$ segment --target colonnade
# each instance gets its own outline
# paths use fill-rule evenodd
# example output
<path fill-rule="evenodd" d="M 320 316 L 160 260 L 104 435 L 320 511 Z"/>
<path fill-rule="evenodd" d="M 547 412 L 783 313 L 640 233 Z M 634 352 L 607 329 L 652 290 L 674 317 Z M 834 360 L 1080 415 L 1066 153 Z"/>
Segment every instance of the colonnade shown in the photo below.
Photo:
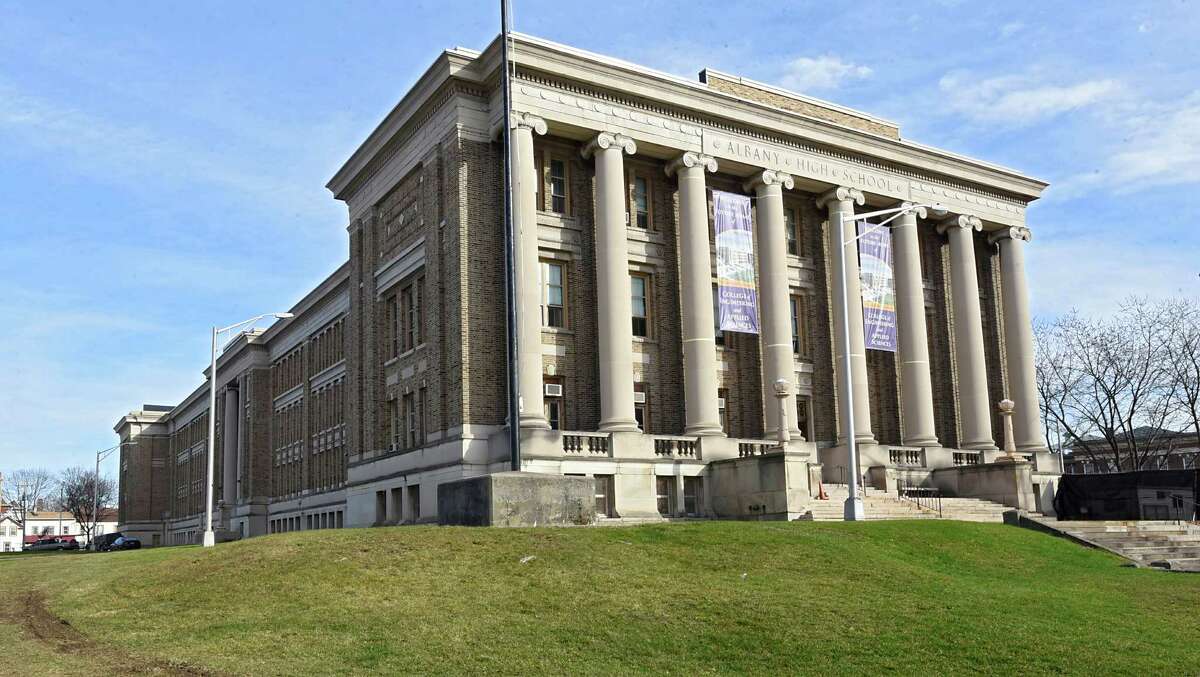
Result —
<path fill-rule="evenodd" d="M 622 134 L 600 132 L 584 147 L 583 156 L 595 162 L 595 211 L 601 432 L 636 431 L 624 156 L 637 153 L 636 141 Z M 686 151 L 669 163 L 665 173 L 678 177 L 680 288 L 685 394 L 685 435 L 723 435 L 719 420 L 712 273 L 705 174 L 717 171 L 716 158 Z M 747 179 L 744 189 L 755 193 L 765 434 L 773 438 L 780 424 L 774 384 L 779 378 L 794 384 L 796 367 L 793 351 L 783 192 L 795 187 L 792 176 L 765 168 Z M 972 215 L 954 215 L 939 222 L 937 230 L 949 238 L 953 344 L 958 379 L 959 449 L 996 450 L 992 432 L 973 233 L 983 228 L 980 219 Z M 513 164 L 519 315 L 521 427 L 548 429 L 543 411 L 540 298 L 536 208 L 537 180 L 532 135 L 546 133 L 546 123 L 532 114 L 514 115 L 511 154 Z M 897 219 L 893 231 L 902 443 L 913 446 L 937 446 L 917 220 L 925 211 L 916 208 Z M 1032 333 L 1022 245 L 1030 239 L 1026 228 L 1010 228 L 990 235 L 1000 245 L 1004 332 L 1011 398 L 1019 403 L 1013 423 L 1019 451 L 1045 450 L 1039 422 L 1032 350 Z M 834 368 L 849 359 L 854 396 L 847 402 L 845 385 L 838 388 L 838 410 L 853 408 L 856 441 L 869 444 L 876 441 L 872 434 L 857 245 L 853 241 L 830 244 L 831 275 L 847 275 L 849 318 L 833 305 L 834 334 L 848 329 L 851 341 L 848 356 L 836 341 Z M 837 186 L 817 199 L 830 219 L 847 218 L 847 240 L 853 240 L 850 218 L 866 198 L 860 190 Z M 791 439 L 800 439 L 796 419 L 789 417 Z M 785 411 L 796 410 L 793 386 Z"/>

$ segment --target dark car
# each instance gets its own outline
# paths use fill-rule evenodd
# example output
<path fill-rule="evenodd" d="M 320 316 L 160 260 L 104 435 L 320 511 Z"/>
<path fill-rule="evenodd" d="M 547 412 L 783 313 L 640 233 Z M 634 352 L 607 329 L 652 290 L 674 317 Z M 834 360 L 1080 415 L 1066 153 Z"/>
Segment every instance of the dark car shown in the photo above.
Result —
<path fill-rule="evenodd" d="M 100 552 L 110 551 L 112 544 L 118 539 L 124 536 L 120 531 L 97 535 L 93 542 L 95 551 Z"/>
<path fill-rule="evenodd" d="M 135 537 L 121 536 L 113 541 L 109 549 L 114 551 L 138 549 L 141 547 L 141 541 Z"/>

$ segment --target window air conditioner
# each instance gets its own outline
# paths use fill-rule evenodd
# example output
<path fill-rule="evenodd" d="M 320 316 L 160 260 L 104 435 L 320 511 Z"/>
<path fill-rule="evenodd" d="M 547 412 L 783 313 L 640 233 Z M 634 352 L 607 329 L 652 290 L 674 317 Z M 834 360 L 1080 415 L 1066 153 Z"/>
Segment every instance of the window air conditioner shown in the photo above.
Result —
<path fill-rule="evenodd" d="M 646 401 L 646 394 L 643 392 L 635 392 L 633 395 L 633 400 L 635 404 L 644 404 Z"/>

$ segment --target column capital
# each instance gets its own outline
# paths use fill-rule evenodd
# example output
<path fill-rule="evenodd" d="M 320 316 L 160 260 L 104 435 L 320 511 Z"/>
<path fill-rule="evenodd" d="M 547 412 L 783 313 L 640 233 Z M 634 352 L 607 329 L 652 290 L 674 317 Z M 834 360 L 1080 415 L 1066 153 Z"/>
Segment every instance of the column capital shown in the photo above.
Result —
<path fill-rule="evenodd" d="M 520 112 L 512 112 L 512 128 L 527 128 L 539 135 L 543 135 L 547 133 L 547 125 L 543 118 L 530 113 Z"/>
<path fill-rule="evenodd" d="M 682 154 L 666 166 L 664 172 L 669 176 L 673 175 L 682 167 L 690 168 L 699 166 L 704 170 L 708 172 L 716 172 L 718 168 L 717 160 L 714 157 L 700 153 L 689 151 Z"/>
<path fill-rule="evenodd" d="M 828 203 L 836 201 L 840 202 L 845 201 L 851 201 L 860 206 L 865 204 L 865 196 L 861 191 L 855 188 L 839 186 L 821 195 L 817 200 L 818 207 L 825 207 Z"/>
<path fill-rule="evenodd" d="M 913 209 L 914 203 L 908 201 L 904 201 L 897 204 L 896 207 L 901 208 L 908 209 L 910 214 L 918 218 L 927 218 L 927 211 L 924 206 L 920 206 Z"/>
<path fill-rule="evenodd" d="M 938 234 L 943 234 L 955 227 L 971 230 L 982 231 L 982 222 L 978 217 L 971 215 L 952 215 L 939 222 L 937 229 Z"/>
<path fill-rule="evenodd" d="M 635 154 L 637 150 L 636 145 L 632 138 L 619 133 L 601 132 L 580 152 L 585 159 L 590 157 L 598 150 L 606 150 L 611 148 L 615 148 L 627 154 L 631 155 Z"/>
<path fill-rule="evenodd" d="M 1021 240 L 1028 242 L 1032 240 L 1032 234 L 1029 228 L 1021 226 L 1013 226 L 991 233 L 988 238 L 989 244 L 994 244 L 1004 239 Z"/>
<path fill-rule="evenodd" d="M 790 189 L 794 188 L 794 181 L 791 175 L 773 170 L 763 170 L 762 172 L 749 178 L 743 185 L 743 189 L 748 192 L 756 189 L 760 186 L 770 186 L 779 185 L 781 188 Z"/>

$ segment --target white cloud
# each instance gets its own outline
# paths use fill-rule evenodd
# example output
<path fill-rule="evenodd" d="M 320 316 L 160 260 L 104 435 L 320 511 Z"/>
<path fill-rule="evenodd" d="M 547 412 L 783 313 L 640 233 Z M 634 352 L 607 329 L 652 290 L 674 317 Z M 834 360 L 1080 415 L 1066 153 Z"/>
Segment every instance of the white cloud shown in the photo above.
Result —
<path fill-rule="evenodd" d="M 1099 228 L 1080 236 L 1042 239 L 1036 234 L 1028 248 L 1030 285 L 1034 314 L 1045 316 L 1058 315 L 1074 308 L 1085 314 L 1107 314 L 1117 309 L 1121 301 L 1133 294 L 1154 299 L 1163 299 L 1184 295 L 1200 298 L 1200 268 L 1189 248 L 1142 241 L 1136 245 L 1136 255 L 1131 255 L 1131 243 L 1119 234 L 1137 230 L 1136 223 L 1120 227 Z M 1102 232 L 1115 233 L 1105 237 Z"/>
<path fill-rule="evenodd" d="M 1153 29 L 1153 25 L 1149 20 L 1141 22 L 1138 26 L 1137 31 L 1140 33 L 1148 33 Z"/>
<path fill-rule="evenodd" d="M 1150 187 L 1200 183 L 1200 90 L 1182 98 L 1161 102 L 1142 99 L 1128 106 L 1116 107 L 1105 114 L 1107 129 L 1098 131 L 1096 137 L 1105 140 L 1105 159 L 1095 170 L 1070 176 L 1051 186 L 1048 196 L 1058 199 L 1073 198 L 1099 187 L 1120 194 Z"/>
<path fill-rule="evenodd" d="M 800 92 L 815 90 L 826 90 L 835 89 L 850 81 L 868 78 L 874 73 L 871 68 L 845 61 L 835 56 L 827 54 L 819 57 L 799 57 L 788 64 L 787 70 L 780 80 L 783 87 Z"/>
<path fill-rule="evenodd" d="M 998 31 L 1001 38 L 1008 38 L 1024 29 L 1024 23 L 1017 21 L 1016 21 L 1003 24 Z"/>
<path fill-rule="evenodd" d="M 939 82 L 939 88 L 951 109 L 979 123 L 1022 126 L 1069 111 L 1085 108 L 1115 97 L 1120 91 L 1120 83 L 1112 79 L 1089 80 L 1069 85 L 1043 84 L 1033 75 L 1017 75 L 980 79 L 976 79 L 962 71 L 944 75 Z"/>

